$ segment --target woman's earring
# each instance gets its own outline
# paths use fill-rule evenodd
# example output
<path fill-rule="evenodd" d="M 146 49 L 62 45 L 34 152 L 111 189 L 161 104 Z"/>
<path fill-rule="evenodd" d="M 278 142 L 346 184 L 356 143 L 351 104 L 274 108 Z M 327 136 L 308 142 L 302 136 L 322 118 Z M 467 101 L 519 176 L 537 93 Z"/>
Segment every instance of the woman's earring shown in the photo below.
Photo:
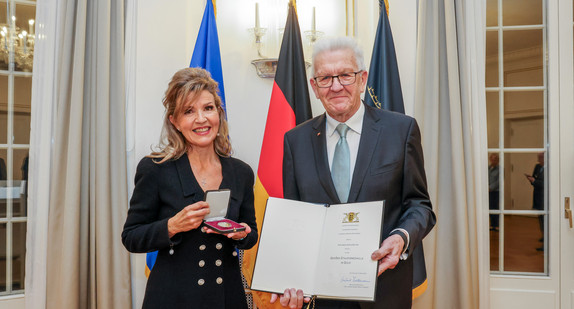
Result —
<path fill-rule="evenodd" d="M 217 136 L 220 136 L 220 133 L 217 133 Z"/>

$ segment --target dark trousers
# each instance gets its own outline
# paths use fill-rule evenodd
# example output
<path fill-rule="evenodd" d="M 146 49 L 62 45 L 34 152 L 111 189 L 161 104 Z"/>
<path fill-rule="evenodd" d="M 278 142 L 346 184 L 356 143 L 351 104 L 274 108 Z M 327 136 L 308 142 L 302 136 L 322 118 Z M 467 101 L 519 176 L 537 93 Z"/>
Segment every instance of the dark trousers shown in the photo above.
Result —
<path fill-rule="evenodd" d="M 499 191 L 490 191 L 489 194 L 489 209 L 492 210 L 498 210 L 499 208 Z M 499 215 L 497 214 L 491 214 L 490 217 L 490 227 L 494 228 L 498 228 L 499 226 Z"/>
<path fill-rule="evenodd" d="M 540 230 L 542 234 L 542 241 L 544 237 L 544 217 L 546 216 L 542 215 L 540 215 L 538 216 L 539 222 Z"/>
<path fill-rule="evenodd" d="M 324 300 L 317 300 L 315 304 L 316 305 L 315 309 L 324 309 L 322 308 L 329 309 L 361 309 L 361 308 L 358 302 L 346 301 Z M 307 304 L 304 304 L 302 308 L 306 308 Z M 313 309 L 313 306 L 308 307 Z"/>

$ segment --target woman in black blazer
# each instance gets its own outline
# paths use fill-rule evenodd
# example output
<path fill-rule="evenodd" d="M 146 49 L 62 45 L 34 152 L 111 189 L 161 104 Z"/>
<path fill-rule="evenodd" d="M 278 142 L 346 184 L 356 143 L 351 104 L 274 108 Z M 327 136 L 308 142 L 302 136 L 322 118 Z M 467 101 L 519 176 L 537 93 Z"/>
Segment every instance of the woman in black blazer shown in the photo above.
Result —
<path fill-rule="evenodd" d="M 169 84 L 163 103 L 166 109 L 160 149 L 141 160 L 138 166 L 135 178 L 135 186 L 122 236 L 123 245 L 131 252 L 138 253 L 158 251 L 157 259 L 148 279 L 143 308 L 247 308 L 245 294 L 241 278 L 237 249 L 250 249 L 258 241 L 253 201 L 254 173 L 246 163 L 231 157 L 231 146 L 228 137 L 228 129 L 221 101 L 217 93 L 217 84 L 204 69 L 186 68 L 177 72 Z M 210 211 L 209 205 L 204 201 L 205 190 L 231 189 L 231 196 L 226 217 L 245 226 L 246 230 L 227 234 L 221 234 L 201 226 L 203 219 Z"/>

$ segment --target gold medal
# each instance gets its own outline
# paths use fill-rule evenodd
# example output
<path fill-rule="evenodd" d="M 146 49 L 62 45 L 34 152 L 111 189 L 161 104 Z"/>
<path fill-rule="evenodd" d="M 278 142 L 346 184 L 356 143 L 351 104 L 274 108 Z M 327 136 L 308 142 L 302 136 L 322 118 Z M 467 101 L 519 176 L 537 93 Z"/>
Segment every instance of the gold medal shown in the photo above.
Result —
<path fill-rule="evenodd" d="M 232 226 L 229 222 L 221 221 L 223 222 L 218 222 L 217 225 L 221 227 L 228 228 Z"/>

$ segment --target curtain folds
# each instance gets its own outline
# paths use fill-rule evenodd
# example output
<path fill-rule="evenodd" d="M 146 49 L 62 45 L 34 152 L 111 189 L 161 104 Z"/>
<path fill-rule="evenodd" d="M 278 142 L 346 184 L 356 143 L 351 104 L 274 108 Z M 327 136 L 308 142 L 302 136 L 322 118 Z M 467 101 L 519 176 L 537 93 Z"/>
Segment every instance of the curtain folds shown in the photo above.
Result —
<path fill-rule="evenodd" d="M 55 70 L 56 45 L 54 40 L 48 40 L 46 33 L 56 33 L 57 11 L 54 1 L 49 0 L 37 2 L 36 25 L 45 25 L 37 28 L 35 44 L 34 73 L 32 80 L 33 85 L 32 89 L 30 147 L 28 198 L 28 216 L 26 250 L 26 273 L 25 277 L 26 299 L 26 308 L 45 308 L 46 298 L 46 274 L 47 231 L 50 190 L 48 185 L 39 179 L 50 179 L 51 172 L 52 146 L 51 142 L 54 120 L 54 105 L 53 98 L 55 94 L 55 80 L 51 78 L 40 78 L 40 74 L 44 74 Z"/>
<path fill-rule="evenodd" d="M 44 43 L 36 50 L 38 55 L 49 54 L 52 66 L 35 61 L 40 66 L 35 67 L 32 104 L 32 122 L 38 118 L 46 129 L 51 120 L 51 130 L 41 131 L 41 127 L 32 127 L 31 158 L 31 179 L 42 179 L 34 182 L 35 190 L 45 192 L 34 201 L 34 192 L 30 193 L 31 198 L 27 245 L 28 251 L 26 301 L 29 308 L 131 308 L 130 266 L 128 253 L 122 246 L 120 236 L 127 209 L 124 65 L 124 1 L 100 0 L 53 0 L 37 7 L 38 16 L 46 15 L 45 24 L 52 28 L 45 33 Z M 29 275 L 43 281 L 39 283 L 29 281 Z M 51 146 L 41 145 L 45 140 L 51 141 Z M 46 261 L 42 264 L 34 264 L 39 258 Z M 49 93 L 50 97 L 42 97 L 41 93 Z M 53 45 L 53 52 L 46 49 Z M 43 223 L 35 226 L 35 222 Z"/>
<path fill-rule="evenodd" d="M 415 107 L 415 115 L 421 127 L 430 195 L 437 215 L 437 225 L 425 241 L 426 256 L 429 275 L 429 290 L 415 301 L 413 308 L 452 308 L 469 309 L 488 308 L 489 273 L 488 266 L 487 191 L 487 147 L 484 69 L 485 65 L 485 1 L 465 0 L 427 0 L 419 2 Z"/>

